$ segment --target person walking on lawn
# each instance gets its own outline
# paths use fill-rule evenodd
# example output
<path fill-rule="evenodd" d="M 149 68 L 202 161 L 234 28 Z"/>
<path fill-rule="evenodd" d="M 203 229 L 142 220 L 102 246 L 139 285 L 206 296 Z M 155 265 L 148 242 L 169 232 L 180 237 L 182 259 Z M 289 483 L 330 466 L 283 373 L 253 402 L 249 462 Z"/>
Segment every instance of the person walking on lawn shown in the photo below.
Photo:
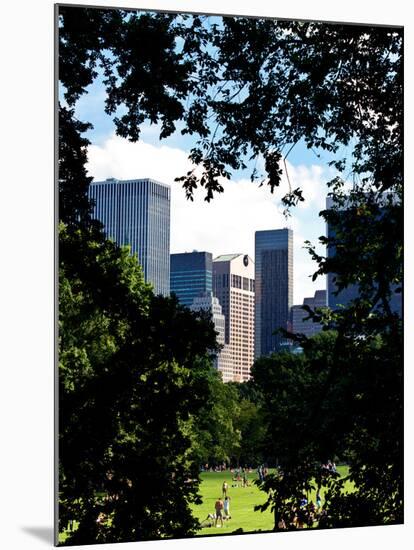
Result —
<path fill-rule="evenodd" d="M 217 524 L 220 519 L 221 525 L 222 528 L 223 524 L 223 512 L 224 504 L 220 496 L 215 503 L 215 513 L 216 511 L 215 527 L 217 527 Z"/>

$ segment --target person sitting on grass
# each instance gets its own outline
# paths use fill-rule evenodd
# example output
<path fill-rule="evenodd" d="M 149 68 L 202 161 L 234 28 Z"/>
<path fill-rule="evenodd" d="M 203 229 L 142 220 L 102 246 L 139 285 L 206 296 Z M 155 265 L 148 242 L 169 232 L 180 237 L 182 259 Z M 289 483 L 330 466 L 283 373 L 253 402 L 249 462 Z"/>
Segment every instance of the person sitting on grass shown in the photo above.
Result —
<path fill-rule="evenodd" d="M 212 527 L 214 524 L 216 519 L 216 515 L 214 514 L 209 513 L 206 518 L 200 524 L 201 528 Z"/>
<path fill-rule="evenodd" d="M 283 515 L 281 515 L 278 522 L 278 529 L 281 530 L 286 530 L 287 528 L 286 522 Z"/>
<path fill-rule="evenodd" d="M 217 524 L 220 519 L 221 524 L 221 528 L 224 524 L 223 523 L 223 512 L 224 504 L 220 496 L 215 503 L 215 513 L 216 517 L 215 522 L 215 527 L 217 527 Z"/>

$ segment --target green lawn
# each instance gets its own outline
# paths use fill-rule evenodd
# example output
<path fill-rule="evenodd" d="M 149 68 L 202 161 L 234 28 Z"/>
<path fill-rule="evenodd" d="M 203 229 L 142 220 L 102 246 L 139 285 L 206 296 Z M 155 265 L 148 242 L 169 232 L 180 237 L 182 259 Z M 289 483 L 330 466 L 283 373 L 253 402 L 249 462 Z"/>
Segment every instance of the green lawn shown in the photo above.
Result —
<path fill-rule="evenodd" d="M 193 506 L 193 514 L 201 523 L 209 513 L 213 514 L 215 501 L 222 495 L 222 485 L 225 480 L 229 484 L 228 494 L 231 498 L 230 509 L 231 519 L 224 521 L 224 527 L 208 527 L 200 530 L 197 536 L 231 533 L 239 529 L 245 532 L 261 531 L 271 531 L 273 527 L 273 516 L 269 509 L 264 512 L 254 511 L 254 506 L 265 502 L 266 496 L 253 482 L 258 476 L 254 470 L 248 477 L 251 486 L 245 487 L 232 487 L 232 472 L 201 472 L 201 479 L 200 492 L 203 501 L 201 505 Z M 345 466 L 338 466 L 338 472 L 343 476 L 347 475 L 349 469 Z M 67 537 L 67 532 L 59 534 L 59 542 L 63 543 Z M 349 492 L 353 491 L 352 483 L 346 482 L 345 491 Z M 316 498 L 316 491 L 309 493 L 309 499 L 315 502 Z M 322 503 L 324 498 L 324 488 L 321 491 Z M 75 530 L 77 525 L 75 521 Z"/>
<path fill-rule="evenodd" d="M 250 531 L 259 530 L 268 531 L 272 529 L 273 525 L 273 514 L 268 510 L 264 512 L 254 512 L 254 505 L 265 503 L 266 499 L 266 494 L 259 490 L 257 486 L 252 483 L 258 477 L 256 472 L 247 475 L 251 486 L 245 487 L 232 487 L 232 474 L 229 472 L 203 472 L 201 475 L 202 482 L 200 486 L 200 492 L 204 503 L 193 507 L 193 514 L 201 521 L 205 519 L 209 513 L 215 513 L 214 507 L 216 499 L 222 495 L 222 485 L 225 480 L 229 484 L 228 494 L 231 498 L 230 507 L 230 513 L 232 519 L 224 521 L 224 527 L 210 527 L 204 528 L 199 531 L 198 535 L 205 535 L 230 533 L 241 528 L 245 531 Z"/>
<path fill-rule="evenodd" d="M 254 506 L 266 502 L 266 494 L 258 489 L 252 482 L 258 477 L 254 470 L 248 477 L 251 486 L 245 487 L 232 487 L 232 474 L 228 472 L 203 472 L 201 476 L 202 482 L 200 487 L 203 503 L 193 507 L 194 515 L 201 521 L 205 519 L 209 513 L 214 513 L 214 503 L 222 493 L 222 485 L 225 480 L 229 484 L 228 494 L 231 498 L 230 509 L 231 519 L 224 521 L 224 527 L 207 527 L 200 530 L 198 535 L 206 535 L 230 533 L 241 528 L 245 533 L 259 530 L 268 531 L 273 530 L 273 515 L 268 509 L 264 512 L 254 511 Z M 344 477 L 349 469 L 345 466 L 339 466 L 337 471 Z M 309 499 L 315 502 L 316 498 L 316 491 L 309 493 Z M 352 485 L 348 482 L 345 488 L 346 491 L 352 491 Z M 321 492 L 322 503 L 324 496 L 324 488 Z"/>

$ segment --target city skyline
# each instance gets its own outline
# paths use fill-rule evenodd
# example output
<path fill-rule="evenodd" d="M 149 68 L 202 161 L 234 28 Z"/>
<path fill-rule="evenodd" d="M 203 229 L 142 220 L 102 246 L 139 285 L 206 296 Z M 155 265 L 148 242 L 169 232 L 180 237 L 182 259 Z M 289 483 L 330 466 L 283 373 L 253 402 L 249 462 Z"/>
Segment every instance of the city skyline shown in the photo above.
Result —
<path fill-rule="evenodd" d="M 201 246 L 197 248 L 192 248 L 190 244 L 179 249 L 174 250 L 173 241 L 173 230 L 176 220 L 173 206 L 171 206 L 170 223 L 170 256 L 188 255 L 194 252 L 204 251 L 212 254 L 212 260 L 226 254 L 247 253 L 255 262 L 254 236 L 257 229 L 253 227 L 253 232 L 249 235 L 244 231 L 244 241 L 250 241 L 251 245 L 241 250 L 236 245 L 231 247 L 228 244 L 227 249 L 216 244 L 213 249 L 206 246 Z M 301 303 L 306 296 L 300 295 L 304 286 L 303 264 L 298 259 L 298 249 L 297 242 L 299 238 L 293 230 L 293 248 L 295 265 L 295 269 L 293 273 L 294 281 L 294 303 Z M 177 191 L 176 184 L 174 186 L 148 178 L 143 177 L 137 178 L 129 178 L 124 180 L 111 177 L 107 177 L 100 181 L 92 181 L 90 189 L 96 189 L 99 184 L 107 184 L 112 181 L 114 182 L 151 181 L 158 183 L 169 190 L 171 201 L 173 204 L 174 190 Z M 325 278 L 319 278 L 311 287 L 313 291 L 308 294 L 313 294 L 319 290 L 324 290 L 328 287 Z M 289 224 L 285 218 L 281 217 L 281 226 L 263 227 L 263 222 L 260 225 L 264 231 L 286 229 L 290 229 Z M 193 232 L 186 232 L 190 242 L 193 235 L 202 224 L 198 224 L 193 228 Z M 128 240 L 116 238 L 113 232 L 112 237 L 121 244 L 128 244 Z M 242 188 L 241 193 L 246 192 L 246 183 L 242 181 L 241 186 Z M 236 188 L 239 183 L 228 188 L 232 191 L 239 192 Z M 198 238 L 198 242 L 202 243 L 202 238 L 203 234 L 199 233 Z M 169 293 L 169 281 L 167 290 L 165 284 L 163 293 Z M 304 276 L 310 279 L 311 272 Z M 187 202 L 188 207 L 195 203 Z M 147 272 L 143 264 L 144 274 Z M 214 207 L 214 201 L 209 205 Z M 90 196 L 95 197 L 92 193 L 90 190 Z M 219 194 L 218 199 L 224 196 Z M 134 245 L 131 250 L 135 252 Z M 190 305 L 191 300 L 185 304 Z M 299 290 L 296 290 L 296 286 L 299 286 Z M 300 299 L 296 299 L 299 294 Z M 253 189 L 255 192 L 260 190 Z M 205 290 L 209 290 L 206 286 Z"/>
<path fill-rule="evenodd" d="M 120 246 L 129 246 L 131 254 L 136 254 L 142 267 L 145 280 L 153 285 L 154 292 L 166 295 L 175 294 L 181 303 L 191 309 L 210 309 L 224 349 L 214 363 L 216 368 L 222 372 L 224 381 L 245 381 L 249 379 L 251 367 L 255 358 L 277 351 L 287 338 L 273 332 L 280 327 L 288 329 L 295 314 L 293 296 L 293 230 L 287 227 L 254 231 L 255 251 L 253 258 L 244 252 L 235 252 L 214 257 L 208 250 L 176 253 L 170 252 L 170 226 L 175 217 L 170 215 L 170 185 L 147 178 L 121 180 L 107 177 L 104 181 L 92 182 L 89 188 L 89 196 L 93 201 L 93 215 L 102 222 L 108 238 L 114 239 Z M 323 291 L 319 290 L 315 292 L 315 297 Z"/>
<path fill-rule="evenodd" d="M 272 228 L 282 228 L 287 226 L 293 229 L 295 234 L 294 251 L 295 270 L 294 291 L 294 303 L 301 303 L 304 298 L 325 287 L 325 280 L 320 277 L 313 283 L 310 276 L 318 269 L 304 248 L 304 241 L 309 240 L 315 245 L 318 253 L 324 254 L 324 247 L 318 244 L 318 237 L 325 234 L 325 224 L 318 214 L 325 207 L 326 187 L 323 182 L 331 176 L 330 172 L 318 165 L 303 165 L 295 166 L 287 162 L 291 180 L 304 188 L 305 203 L 293 209 L 291 218 L 285 219 L 279 197 L 272 195 L 266 186 L 260 187 L 246 178 L 223 180 L 224 193 L 216 194 L 210 203 L 205 202 L 205 189 L 196 189 L 193 202 L 187 200 L 181 184 L 174 181 L 175 177 L 186 172 L 190 167 L 186 151 L 169 145 L 154 145 L 155 127 L 145 127 L 139 143 L 130 143 L 119 137 L 111 136 L 104 142 L 90 146 L 88 151 L 89 159 L 87 166 L 90 175 L 96 180 L 112 176 L 120 179 L 151 175 L 154 179 L 169 184 L 171 189 L 171 253 L 191 252 L 195 250 L 208 250 L 214 258 L 224 254 L 243 252 L 254 257 L 254 231 Z"/>
<path fill-rule="evenodd" d="M 66 546 L 211 536 L 403 524 L 406 513 L 404 494 L 404 324 L 391 303 L 400 301 L 404 275 L 403 206 L 404 25 L 284 17 L 264 15 L 225 15 L 157 9 L 57 4 L 54 9 L 55 279 L 55 371 L 54 544 Z M 344 308 L 342 286 L 357 296 Z M 325 207 L 328 196 L 339 205 L 333 211 Z"/>

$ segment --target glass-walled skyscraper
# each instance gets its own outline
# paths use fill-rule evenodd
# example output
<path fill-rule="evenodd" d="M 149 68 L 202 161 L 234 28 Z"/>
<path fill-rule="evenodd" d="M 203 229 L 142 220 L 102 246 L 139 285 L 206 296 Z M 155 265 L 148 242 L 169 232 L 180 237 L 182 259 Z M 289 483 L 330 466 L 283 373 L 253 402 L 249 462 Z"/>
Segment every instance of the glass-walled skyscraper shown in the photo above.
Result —
<path fill-rule="evenodd" d="M 277 351 L 286 340 L 281 334 L 272 334 L 280 327 L 287 329 L 290 319 L 290 311 L 293 304 L 293 233 L 292 229 L 285 229 L 259 231 L 255 232 L 255 282 L 256 286 L 255 299 L 255 357 L 264 356 Z"/>
<path fill-rule="evenodd" d="M 145 280 L 153 285 L 155 294 L 169 295 L 170 275 L 170 186 L 150 179 L 118 180 L 112 178 L 98 182 L 92 182 L 89 189 L 89 196 L 94 202 L 94 217 L 103 223 L 107 237 L 114 240 L 121 246 L 130 246 L 132 254 L 136 254 L 143 271 Z"/>
<path fill-rule="evenodd" d="M 322 325 L 313 321 L 313 319 L 308 319 L 309 313 L 303 309 L 303 306 L 309 306 L 313 311 L 317 308 L 323 308 L 327 306 L 326 290 L 317 290 L 313 297 L 305 297 L 302 305 L 294 305 L 291 310 L 292 324 L 292 332 L 296 334 L 303 334 L 308 337 L 310 337 L 318 333 L 322 330 Z"/>
<path fill-rule="evenodd" d="M 330 271 L 327 275 L 327 305 L 331 310 L 340 309 L 350 306 L 352 302 L 359 298 L 360 292 L 358 284 L 350 284 L 339 290 L 337 284 L 337 274 Z M 390 286 L 392 292 L 390 298 L 389 305 L 392 311 L 402 317 L 402 293 L 396 291 L 400 285 L 395 284 Z M 333 209 L 345 212 L 347 208 L 352 208 L 352 202 L 350 199 L 343 206 L 336 205 L 331 197 L 327 197 L 326 202 L 326 209 L 329 210 Z M 326 225 L 327 238 L 334 240 L 336 237 L 336 230 L 328 222 Z M 334 243 L 330 242 L 327 247 L 327 257 L 330 258 L 334 257 L 336 253 L 336 248 Z M 379 213 L 378 221 L 387 214 L 386 204 Z M 401 238 L 401 235 L 395 234 L 396 239 Z M 379 282 L 374 281 L 376 285 Z"/>
<path fill-rule="evenodd" d="M 202 295 L 211 293 L 212 289 L 212 254 L 208 252 L 204 252 L 192 251 L 194 252 L 170 254 L 170 291 L 176 294 L 181 304 L 186 305 L 188 308 L 193 302 L 194 298 Z"/>
<path fill-rule="evenodd" d="M 347 306 L 354 300 L 358 298 L 359 294 L 359 289 L 357 284 L 351 284 L 344 288 L 337 294 L 336 275 L 335 273 L 329 272 L 327 275 L 327 305 L 332 309 L 342 308 Z M 327 223 L 326 226 L 327 237 L 330 239 L 334 239 L 336 235 L 335 229 Z M 327 258 L 333 257 L 336 253 L 335 246 L 330 244 L 327 248 Z M 326 209 L 329 210 L 333 208 L 334 204 L 330 196 L 326 198 Z"/>

